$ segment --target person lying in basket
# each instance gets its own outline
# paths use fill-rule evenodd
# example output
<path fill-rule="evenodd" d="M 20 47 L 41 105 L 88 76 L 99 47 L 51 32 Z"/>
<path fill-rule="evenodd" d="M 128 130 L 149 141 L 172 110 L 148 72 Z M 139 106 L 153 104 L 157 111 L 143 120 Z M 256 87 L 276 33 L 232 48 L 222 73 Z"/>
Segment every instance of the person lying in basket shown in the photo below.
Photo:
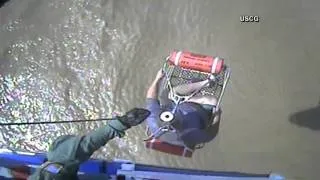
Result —
<path fill-rule="evenodd" d="M 193 151 L 197 145 L 211 141 L 216 135 L 218 131 L 214 132 L 209 128 L 219 124 L 221 110 L 216 109 L 217 99 L 213 96 L 208 95 L 194 96 L 181 103 L 177 107 L 171 99 L 167 100 L 165 103 L 160 105 L 158 90 L 159 90 L 160 83 L 164 76 L 163 70 L 159 70 L 154 80 L 147 91 L 146 100 L 146 108 L 151 112 L 150 116 L 146 119 L 149 138 L 146 141 L 146 147 L 167 153 L 187 157 L 191 157 Z M 188 84 L 184 84 L 173 88 L 176 93 L 180 95 L 189 95 L 203 87 L 212 85 L 215 81 L 213 75 L 209 79 Z M 173 121 L 169 129 L 164 129 L 161 126 L 161 118 L 170 118 L 170 114 L 173 110 L 175 111 L 173 115 Z"/>

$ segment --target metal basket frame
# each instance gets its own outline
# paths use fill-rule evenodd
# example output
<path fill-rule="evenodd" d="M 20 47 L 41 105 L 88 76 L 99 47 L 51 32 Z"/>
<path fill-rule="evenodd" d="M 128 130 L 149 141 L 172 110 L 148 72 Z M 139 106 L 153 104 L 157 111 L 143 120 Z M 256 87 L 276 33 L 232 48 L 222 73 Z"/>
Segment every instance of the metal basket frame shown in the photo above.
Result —
<path fill-rule="evenodd" d="M 217 104 L 212 113 L 216 113 L 219 109 L 225 90 L 230 78 L 231 71 L 229 67 L 224 64 L 223 69 L 219 74 L 214 74 L 193 70 L 182 68 L 171 63 L 168 60 L 169 57 L 167 57 L 162 69 L 165 74 L 165 80 L 161 87 L 161 91 L 168 89 L 171 94 L 168 98 L 177 104 L 182 102 L 183 100 L 185 101 L 189 98 L 199 95 L 211 95 L 215 96 L 217 100 Z M 208 79 L 210 75 L 215 75 L 216 83 L 211 87 L 202 87 L 196 92 L 186 96 L 182 96 L 173 91 L 173 87 L 184 84 L 188 83 L 191 79 L 196 78 L 203 80 Z"/>

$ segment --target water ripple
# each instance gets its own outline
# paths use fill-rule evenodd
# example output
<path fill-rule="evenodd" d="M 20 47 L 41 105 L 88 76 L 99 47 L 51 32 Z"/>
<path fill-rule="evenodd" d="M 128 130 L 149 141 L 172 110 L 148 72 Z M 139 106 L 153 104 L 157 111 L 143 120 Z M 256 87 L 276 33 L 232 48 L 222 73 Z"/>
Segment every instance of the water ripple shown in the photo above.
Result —
<path fill-rule="evenodd" d="M 72 2 L 57 1 L 47 4 L 51 7 L 58 9 L 68 4 L 68 16 L 64 19 L 63 23 L 57 24 L 49 24 L 49 35 L 38 34 L 35 38 L 31 36 L 25 39 L 14 41 L 7 50 L 5 55 L 9 70 L 0 76 L 1 87 L 0 95 L 1 99 L 0 104 L 1 109 L 0 122 L 25 122 L 71 120 L 76 119 L 105 117 L 109 117 L 115 109 L 109 108 L 114 106 L 111 90 L 111 86 L 113 77 L 111 72 L 105 72 L 105 69 L 109 69 L 108 59 L 106 59 L 104 51 L 101 51 L 101 40 L 102 36 L 106 31 L 112 41 L 117 41 L 120 37 L 113 33 L 116 29 L 108 30 L 106 27 L 106 23 L 101 16 L 91 9 L 94 8 L 101 8 L 97 2 L 79 1 Z M 79 124 L 24 126 L 1 127 L 0 145 L 10 148 L 19 148 L 27 150 L 40 151 L 45 151 L 50 143 L 57 135 L 85 133 L 90 129 L 103 124 L 101 123 L 91 123 L 86 126 Z M 8 22 L 5 26 L 8 31 L 15 31 L 22 27 L 20 20 Z M 29 26 L 36 27 L 34 24 Z"/>

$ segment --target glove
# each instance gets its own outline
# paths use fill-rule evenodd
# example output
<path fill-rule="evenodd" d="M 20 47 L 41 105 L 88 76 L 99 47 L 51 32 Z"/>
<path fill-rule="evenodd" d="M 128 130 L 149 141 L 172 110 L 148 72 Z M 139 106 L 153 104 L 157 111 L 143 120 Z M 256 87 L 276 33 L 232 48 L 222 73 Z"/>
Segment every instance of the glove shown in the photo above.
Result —
<path fill-rule="evenodd" d="M 133 126 L 139 125 L 141 123 L 150 115 L 150 111 L 146 110 L 147 109 L 137 108 L 133 108 L 133 109 L 127 112 L 124 116 L 118 117 L 118 119 L 121 123 L 129 128 Z"/>

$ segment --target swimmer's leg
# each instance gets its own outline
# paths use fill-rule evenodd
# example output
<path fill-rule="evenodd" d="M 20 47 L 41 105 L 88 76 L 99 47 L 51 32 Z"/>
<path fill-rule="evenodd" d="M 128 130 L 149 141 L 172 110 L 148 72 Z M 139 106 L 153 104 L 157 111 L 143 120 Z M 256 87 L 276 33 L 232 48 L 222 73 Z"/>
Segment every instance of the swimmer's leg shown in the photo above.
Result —
<path fill-rule="evenodd" d="M 191 83 L 179 85 L 173 88 L 176 93 L 180 95 L 189 95 L 198 90 L 202 87 L 203 87 L 210 82 L 208 81 L 210 80 L 202 80 L 204 81 L 194 82 L 196 83 Z"/>
<path fill-rule="evenodd" d="M 215 81 L 215 77 L 212 75 L 210 75 L 208 79 L 202 81 L 190 83 L 179 85 L 173 88 L 175 92 L 179 94 L 180 95 L 189 95 L 196 91 L 197 91 L 201 88 L 206 87 L 204 86 L 209 86 Z"/>
<path fill-rule="evenodd" d="M 217 102 L 217 100 L 215 96 L 211 95 L 205 95 L 201 96 L 196 96 L 192 97 L 187 101 L 196 103 L 201 104 L 205 104 L 209 105 L 216 106 Z"/>

